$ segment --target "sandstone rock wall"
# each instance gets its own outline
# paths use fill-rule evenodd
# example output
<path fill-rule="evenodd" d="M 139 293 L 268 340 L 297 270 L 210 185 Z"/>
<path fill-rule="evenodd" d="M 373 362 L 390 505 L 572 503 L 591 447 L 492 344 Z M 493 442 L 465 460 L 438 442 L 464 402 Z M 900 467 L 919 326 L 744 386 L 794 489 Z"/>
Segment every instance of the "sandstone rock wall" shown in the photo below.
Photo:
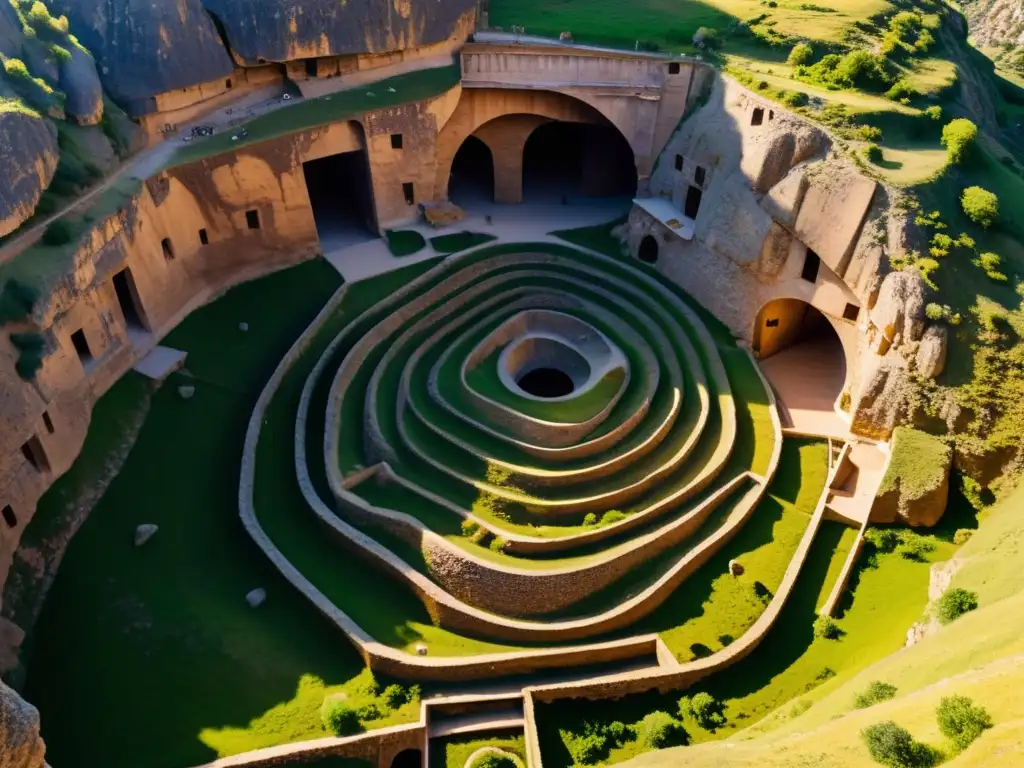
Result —
<path fill-rule="evenodd" d="M 298 4 L 291 0 L 201 0 L 224 28 L 231 51 L 240 63 L 251 65 L 264 61 L 285 61 L 355 53 L 392 51 L 437 43 L 448 37 L 463 16 L 475 14 L 476 0 L 446 0 L 439 2 L 352 0 L 342 3 L 332 0 L 311 0 Z"/>
<path fill-rule="evenodd" d="M 45 747 L 39 734 L 39 716 L 37 710 L 22 699 L 11 689 L 0 681 L 0 768 L 42 768 L 45 764 L 44 759 Z"/>
<path fill-rule="evenodd" d="M 10 233 L 31 216 L 43 192 L 53 178 L 59 158 L 56 130 L 52 123 L 13 108 L 7 109 L 0 107 L 0 186 L 0 236 Z"/>
<path fill-rule="evenodd" d="M 95 56 L 103 84 L 108 93 L 133 116 L 153 111 L 153 97 L 157 94 L 228 76 L 235 68 L 212 19 L 198 0 L 178 0 L 172 3 L 134 0 L 112 3 L 107 0 L 50 0 L 50 13 L 67 15 L 73 30 L 82 43 Z"/>

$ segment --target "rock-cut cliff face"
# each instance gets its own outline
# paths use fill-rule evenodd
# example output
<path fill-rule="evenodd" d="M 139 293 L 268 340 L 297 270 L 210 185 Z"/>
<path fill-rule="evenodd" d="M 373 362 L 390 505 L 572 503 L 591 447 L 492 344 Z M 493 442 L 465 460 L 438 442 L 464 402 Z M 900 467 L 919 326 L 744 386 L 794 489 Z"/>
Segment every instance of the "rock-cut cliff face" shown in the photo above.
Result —
<path fill-rule="evenodd" d="M 39 716 L 37 710 L 22 699 L 11 689 L 0 681 L 0 768 L 41 768 L 45 765 L 44 758 L 45 747 L 39 735 Z"/>
<path fill-rule="evenodd" d="M 10 233 L 32 214 L 43 192 L 52 179 L 57 167 L 59 153 L 56 127 L 50 122 L 17 110 L 2 111 L 0 106 L 0 236 Z"/>
<path fill-rule="evenodd" d="M 314 57 L 397 50 L 441 42 L 450 35 L 458 19 L 475 8 L 477 0 L 300 0 L 203 0 L 207 9 L 214 14 L 224 28 L 232 52 L 244 63 L 252 65 L 260 61 L 283 61 Z"/>
<path fill-rule="evenodd" d="M 214 80 L 232 73 L 234 66 L 212 19 L 197 0 L 50 0 L 51 13 L 67 15 L 74 33 L 96 59 L 104 88 L 129 114 L 137 115 L 152 111 L 152 98 L 155 94 Z"/>

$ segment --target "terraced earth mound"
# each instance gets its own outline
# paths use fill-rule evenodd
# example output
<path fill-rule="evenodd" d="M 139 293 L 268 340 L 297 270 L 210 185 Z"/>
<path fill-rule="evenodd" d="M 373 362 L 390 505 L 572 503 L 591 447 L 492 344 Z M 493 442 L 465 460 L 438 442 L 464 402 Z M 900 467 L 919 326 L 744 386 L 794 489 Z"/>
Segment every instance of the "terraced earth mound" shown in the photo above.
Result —
<path fill-rule="evenodd" d="M 279 367 L 253 414 L 246 445 L 240 500 L 245 527 L 285 576 L 380 666 L 395 673 L 402 665 L 436 666 L 440 657 L 514 652 L 528 668 L 592 662 L 602 641 L 625 636 L 639 619 L 651 616 L 746 523 L 761 500 L 780 456 L 781 438 L 769 395 L 749 354 L 729 343 L 721 347 L 688 297 L 659 279 L 610 259 L 558 246 L 516 245 L 482 249 L 440 263 L 353 320 L 338 309 L 359 284 L 342 287 Z M 413 639 L 394 632 L 382 599 L 366 606 L 334 563 L 344 557 L 371 564 L 388 584 L 424 606 L 432 623 Z M 293 459 L 307 509 L 285 509 L 265 502 L 258 485 L 273 464 Z M 537 372 L 568 382 L 568 392 L 533 395 L 520 385 Z M 621 658 L 650 652 L 652 637 L 635 637 L 610 654 Z M 488 672 L 478 658 L 441 664 L 468 674 Z M 293 429 L 292 457 L 283 456 L 285 444 L 267 433 L 280 427 Z M 313 550 L 298 544 L 299 529 L 330 542 Z"/>

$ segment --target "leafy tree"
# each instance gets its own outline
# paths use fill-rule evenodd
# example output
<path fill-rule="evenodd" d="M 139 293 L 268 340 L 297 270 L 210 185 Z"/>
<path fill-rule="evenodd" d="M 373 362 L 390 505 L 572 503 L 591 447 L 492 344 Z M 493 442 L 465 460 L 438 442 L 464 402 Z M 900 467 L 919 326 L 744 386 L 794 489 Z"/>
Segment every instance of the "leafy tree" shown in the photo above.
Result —
<path fill-rule="evenodd" d="M 813 631 L 814 631 L 814 637 L 833 640 L 838 639 L 843 632 L 833 618 L 829 616 L 821 615 L 815 619 Z"/>
<path fill-rule="evenodd" d="M 321 710 L 321 719 L 325 729 L 337 736 L 345 736 L 354 734 L 362 730 L 357 711 L 344 700 L 336 698 L 328 698 L 323 704 Z"/>
<path fill-rule="evenodd" d="M 645 716 L 636 727 L 637 733 L 642 743 L 646 747 L 655 749 L 686 744 L 688 740 L 688 735 L 680 722 L 664 711 L 654 711 Z"/>
<path fill-rule="evenodd" d="M 936 614 L 940 621 L 945 624 L 950 623 L 966 613 L 976 609 L 979 603 L 977 593 L 960 588 L 953 588 L 946 591 L 939 599 L 936 604 Z"/>
<path fill-rule="evenodd" d="M 936 713 L 940 731 L 960 749 L 964 749 L 980 736 L 983 731 L 992 727 L 992 719 L 988 712 L 982 707 L 976 705 L 969 697 L 956 696 L 942 697 Z"/>
<path fill-rule="evenodd" d="M 809 64 L 813 56 L 813 49 L 810 44 L 803 42 L 795 44 L 787 58 L 787 63 L 792 66 L 796 66 Z"/>
<path fill-rule="evenodd" d="M 711 731 L 726 724 L 726 718 L 724 712 L 724 704 L 706 692 L 699 692 L 690 697 L 683 696 L 678 703 L 678 710 L 681 716 L 691 716 L 703 729 Z"/>
<path fill-rule="evenodd" d="M 897 689 L 895 685 L 881 681 L 872 681 L 865 690 L 855 696 L 854 705 L 857 708 L 866 708 L 878 703 L 891 699 L 896 695 Z"/>
<path fill-rule="evenodd" d="M 908 731 L 891 721 L 886 721 L 866 727 L 860 733 L 872 758 L 881 764 L 895 768 L 923 768 L 935 762 L 930 750 L 926 746 L 915 741 Z"/>
<path fill-rule="evenodd" d="M 941 143 L 947 150 L 949 162 L 959 164 L 966 158 L 977 137 L 978 129 L 973 122 L 965 118 L 956 118 L 943 127 Z"/>
<path fill-rule="evenodd" d="M 999 221 L 999 202 L 997 196 L 989 191 L 977 186 L 972 186 L 965 189 L 961 196 L 961 205 L 967 216 L 974 222 L 985 228 L 989 228 Z"/>

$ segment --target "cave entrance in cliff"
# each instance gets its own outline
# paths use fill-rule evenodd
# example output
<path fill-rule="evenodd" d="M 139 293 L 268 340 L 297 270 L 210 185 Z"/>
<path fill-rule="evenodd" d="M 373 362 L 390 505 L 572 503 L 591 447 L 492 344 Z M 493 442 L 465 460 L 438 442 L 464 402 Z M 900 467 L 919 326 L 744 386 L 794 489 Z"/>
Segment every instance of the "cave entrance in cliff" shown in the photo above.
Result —
<path fill-rule="evenodd" d="M 370 172 L 365 150 L 361 149 L 328 156 L 303 163 L 303 172 L 323 253 L 371 239 L 377 236 Z"/>
<path fill-rule="evenodd" d="M 837 329 L 846 321 L 829 317 L 801 299 L 780 298 L 767 302 L 756 317 L 752 338 L 752 349 L 777 397 L 785 426 L 819 434 L 845 436 L 848 427 L 836 410 L 840 407 L 847 376 L 846 356 L 843 341 Z"/>
<path fill-rule="evenodd" d="M 632 198 L 636 192 L 638 179 L 633 151 L 621 133 L 612 124 L 595 124 L 552 121 L 539 126 L 529 135 L 523 151 L 523 201 L 528 202 L 565 204 L 579 198 Z"/>
<path fill-rule="evenodd" d="M 481 139 L 471 135 L 462 144 L 453 159 L 449 180 L 449 200 L 465 209 L 479 203 L 494 201 L 494 160 L 490 149 Z"/>
<path fill-rule="evenodd" d="M 126 267 L 114 275 L 112 281 L 116 296 L 128 331 L 144 332 L 151 329 L 145 315 L 134 279 L 131 272 L 130 268 Z"/>

